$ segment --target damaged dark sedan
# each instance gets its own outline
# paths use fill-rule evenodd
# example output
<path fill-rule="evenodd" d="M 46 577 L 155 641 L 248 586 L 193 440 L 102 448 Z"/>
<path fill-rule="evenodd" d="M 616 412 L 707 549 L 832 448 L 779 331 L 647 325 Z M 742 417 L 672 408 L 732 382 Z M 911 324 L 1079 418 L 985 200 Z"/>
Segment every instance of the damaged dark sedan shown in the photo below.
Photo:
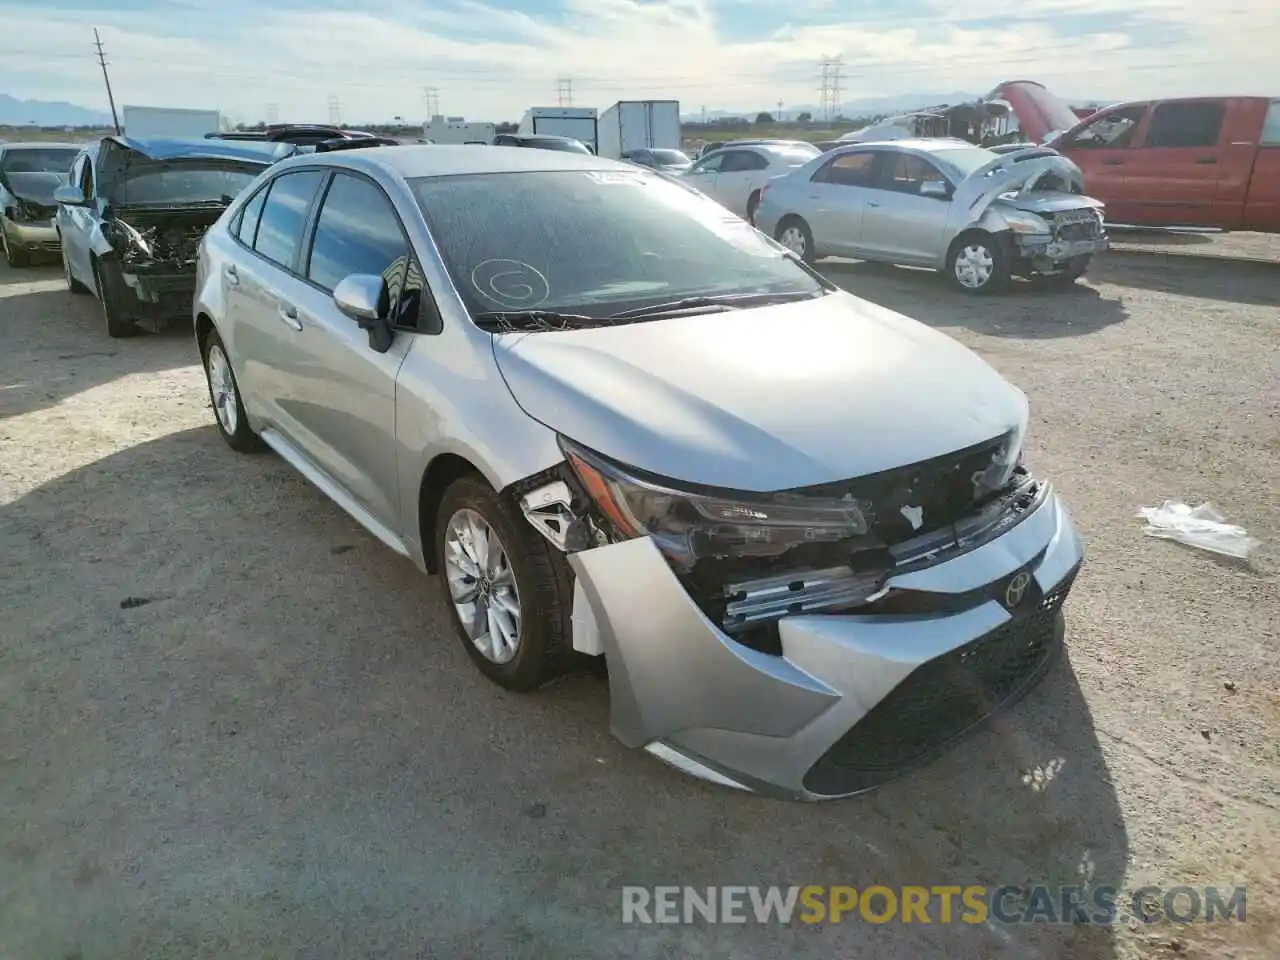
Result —
<path fill-rule="evenodd" d="M 197 249 L 205 232 L 248 184 L 271 164 L 298 151 L 295 145 L 210 140 L 140 139 L 109 137 L 83 151 L 72 164 L 68 183 L 56 190 L 56 223 L 66 281 L 73 293 L 94 293 L 100 301 L 109 336 L 124 337 L 146 328 L 157 332 L 171 320 L 188 317 L 196 280 Z"/>

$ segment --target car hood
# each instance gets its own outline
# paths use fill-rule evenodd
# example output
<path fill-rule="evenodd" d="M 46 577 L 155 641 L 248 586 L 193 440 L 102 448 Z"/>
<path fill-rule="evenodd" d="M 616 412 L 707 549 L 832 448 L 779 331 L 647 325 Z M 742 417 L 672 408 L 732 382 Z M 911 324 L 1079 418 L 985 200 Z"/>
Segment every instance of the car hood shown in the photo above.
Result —
<path fill-rule="evenodd" d="M 56 206 L 53 195 L 58 187 L 68 182 L 68 174 L 49 172 L 13 172 L 0 175 L 0 179 L 11 193 L 19 199 L 46 206 Z"/>
<path fill-rule="evenodd" d="M 219 169 L 259 171 L 298 152 L 294 145 L 270 142 L 228 141 L 213 139 L 186 140 L 178 139 L 139 139 L 124 137 L 108 137 L 101 142 L 97 166 L 99 183 L 107 196 L 124 181 L 142 170 L 179 166 Z"/>
<path fill-rule="evenodd" d="M 1077 189 L 1079 195 L 1084 193 L 1084 174 L 1074 162 L 1050 148 L 1034 146 L 1006 153 L 994 155 L 992 159 L 963 180 L 956 189 L 953 202 L 969 212 L 969 222 L 976 222 L 988 206 L 997 199 L 1012 199 L 1016 207 L 1037 194 L 1048 192 L 1037 190 L 1039 182 L 1051 174 Z"/>
<path fill-rule="evenodd" d="M 776 491 L 855 477 L 953 452 L 1026 425 L 1026 398 L 980 358 L 950 338 L 908 318 L 842 292 L 801 303 L 571 331 L 494 335 L 496 363 L 518 403 L 531 417 L 575 441 L 630 466 L 679 481 L 747 491 Z"/>

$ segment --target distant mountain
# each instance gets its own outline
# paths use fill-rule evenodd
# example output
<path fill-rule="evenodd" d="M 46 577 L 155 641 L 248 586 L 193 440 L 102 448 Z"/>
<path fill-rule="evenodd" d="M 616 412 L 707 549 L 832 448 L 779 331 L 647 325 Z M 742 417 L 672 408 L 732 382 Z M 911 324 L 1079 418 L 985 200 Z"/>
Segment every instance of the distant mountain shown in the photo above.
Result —
<path fill-rule="evenodd" d="M 73 126 L 105 126 L 111 124 L 111 116 L 109 112 L 87 108 L 67 102 L 54 102 L 34 100 L 22 100 L 0 93 L 0 125 Z"/>

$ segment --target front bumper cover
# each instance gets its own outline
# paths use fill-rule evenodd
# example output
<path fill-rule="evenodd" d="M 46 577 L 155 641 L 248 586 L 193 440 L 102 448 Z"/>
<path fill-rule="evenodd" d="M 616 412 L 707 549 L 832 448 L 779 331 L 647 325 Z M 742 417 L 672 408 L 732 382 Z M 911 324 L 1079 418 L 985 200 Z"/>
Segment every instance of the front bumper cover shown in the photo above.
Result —
<path fill-rule="evenodd" d="M 891 578 L 888 586 L 954 600 L 947 615 L 797 615 L 780 620 L 781 657 L 753 650 L 734 641 L 706 617 L 687 594 L 654 544 L 645 537 L 568 555 L 594 619 L 610 669 L 611 729 L 624 744 L 644 747 L 670 764 L 717 782 L 789 799 L 816 800 L 852 795 L 873 788 L 933 756 L 983 718 L 1029 689 L 1046 669 L 1062 640 L 1062 603 L 1084 555 L 1080 538 L 1057 494 L 1051 490 L 1034 511 L 1002 536 L 947 560 Z M 1011 582 L 1024 572 L 1030 577 L 1012 611 L 1005 603 Z"/>
<path fill-rule="evenodd" d="M 43 253 L 59 254 L 61 249 L 57 229 L 48 220 L 30 223 L 5 220 L 3 225 L 11 247 L 34 253 Z"/>

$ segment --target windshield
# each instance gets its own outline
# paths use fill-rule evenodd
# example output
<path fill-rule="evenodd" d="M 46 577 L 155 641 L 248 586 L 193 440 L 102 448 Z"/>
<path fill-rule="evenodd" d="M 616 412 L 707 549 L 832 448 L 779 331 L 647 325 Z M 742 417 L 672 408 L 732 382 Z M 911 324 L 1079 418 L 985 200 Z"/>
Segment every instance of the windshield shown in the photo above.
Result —
<path fill-rule="evenodd" d="M 0 160 L 0 173 L 68 173 L 75 158 L 80 151 L 76 148 L 26 148 L 6 150 Z"/>
<path fill-rule="evenodd" d="M 657 164 L 666 166 L 681 165 L 687 165 L 691 162 L 689 157 L 679 150 L 661 149 L 652 149 L 649 153 Z"/>
<path fill-rule="evenodd" d="M 783 161 L 791 165 L 800 165 L 823 153 L 820 149 L 812 144 L 798 142 L 793 144 L 777 145 L 768 145 L 763 148 L 783 159 Z"/>
<path fill-rule="evenodd" d="M 595 317 L 687 297 L 744 294 L 819 295 L 824 287 L 778 246 L 715 202 L 639 167 L 632 171 L 544 171 L 419 178 L 409 182 L 455 284 L 472 314 L 532 310 L 570 312 Z"/>
<path fill-rule="evenodd" d="M 967 177 L 996 158 L 998 154 L 984 148 L 974 147 L 970 148 L 961 148 L 935 152 L 936 158 L 941 162 L 947 164 L 957 171 L 963 177 Z"/>
<path fill-rule="evenodd" d="M 141 167 L 132 172 L 113 192 L 115 202 L 131 204 L 190 204 L 214 202 L 229 202 L 254 180 L 264 168 L 256 166 L 226 169 L 206 167 L 178 163 L 160 167 Z"/>

